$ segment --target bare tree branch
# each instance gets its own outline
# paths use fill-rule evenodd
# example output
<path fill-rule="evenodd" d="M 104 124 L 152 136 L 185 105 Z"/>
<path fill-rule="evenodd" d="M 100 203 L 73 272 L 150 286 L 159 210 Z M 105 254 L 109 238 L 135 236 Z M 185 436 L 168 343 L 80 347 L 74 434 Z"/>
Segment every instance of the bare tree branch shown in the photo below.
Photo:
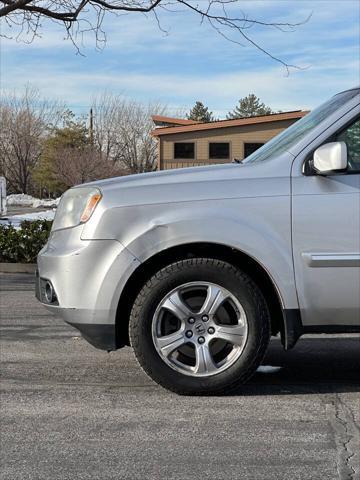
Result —
<path fill-rule="evenodd" d="M 68 38 L 81 53 L 77 42 L 78 34 L 82 40 L 84 32 L 94 32 L 97 46 L 102 48 L 106 42 L 106 34 L 102 29 L 102 25 L 105 14 L 112 13 L 116 14 L 136 12 L 145 14 L 152 13 L 159 28 L 164 33 L 168 33 L 162 26 L 158 13 L 159 9 L 174 12 L 179 12 L 179 7 L 189 10 L 200 17 L 200 25 L 206 21 L 220 36 L 234 43 L 244 47 L 244 42 L 258 50 L 273 60 L 284 66 L 289 73 L 289 68 L 300 68 L 289 63 L 272 53 L 254 39 L 254 35 L 250 36 L 247 31 L 255 25 L 266 28 L 274 28 L 282 32 L 291 32 L 308 21 L 311 15 L 302 21 L 293 23 L 287 22 L 275 22 L 249 18 L 239 7 L 243 0 L 205 0 L 201 2 L 194 0 L 0 0 L 0 17 L 5 17 L 8 27 L 17 27 L 16 40 L 30 35 L 30 43 L 35 37 L 40 35 L 41 25 L 41 19 L 47 18 L 64 25 Z M 235 16 L 233 12 L 237 6 L 237 12 Z M 1 34 L 9 39 L 9 35 Z"/>
<path fill-rule="evenodd" d="M 5 176 L 11 190 L 18 192 L 27 193 L 29 190 L 32 172 L 39 160 L 42 149 L 42 143 L 50 128 L 60 120 L 63 107 L 56 102 L 41 99 L 38 90 L 28 86 L 22 96 L 10 95 L 0 98 L 0 121 L 1 125 L 0 136 L 0 173 Z"/>
<path fill-rule="evenodd" d="M 63 188 L 64 190 L 78 184 L 99 179 L 107 178 L 125 173 L 112 164 L 104 159 L 97 150 L 90 147 L 82 149 L 64 148 L 59 148 L 55 153 L 53 160 L 53 174 L 55 178 Z"/>
<path fill-rule="evenodd" d="M 32 0 L 20 0 L 17 2 L 15 2 L 7 4 L 8 2 L 5 1 L 3 2 L 6 6 L 0 9 L 0 17 L 7 15 L 13 11 L 19 9 L 24 8 L 27 4 L 31 3 Z"/>
<path fill-rule="evenodd" d="M 153 129 L 151 114 L 164 114 L 166 111 L 165 107 L 157 104 L 143 105 L 131 100 L 127 100 L 119 96 L 105 93 L 94 100 L 92 108 L 95 114 L 94 129 L 94 135 L 95 145 L 97 149 L 105 159 L 130 173 L 140 173 L 155 170 L 157 166 L 157 145 L 150 133 Z"/>
<path fill-rule="evenodd" d="M 301 67 L 288 63 L 276 56 L 272 54 L 243 31 L 252 26 L 257 25 L 276 28 L 282 31 L 287 31 L 286 28 L 292 31 L 297 27 L 308 22 L 311 17 L 311 14 L 303 21 L 298 23 L 266 22 L 247 18 L 244 14 L 242 18 L 232 17 L 227 15 L 226 6 L 227 3 L 233 3 L 233 0 L 209 0 L 209 6 L 205 11 L 185 0 L 177 0 L 178 2 L 183 4 L 195 12 L 202 16 L 202 21 L 205 17 L 216 32 L 230 42 L 235 43 L 241 46 L 245 46 L 242 43 L 229 37 L 220 27 L 226 27 L 231 30 L 234 30 L 249 43 L 264 54 L 285 67 L 288 74 L 290 68 L 302 69 Z M 214 15 L 210 13 L 211 6 L 216 3 L 220 3 L 222 7 L 224 15 Z"/>

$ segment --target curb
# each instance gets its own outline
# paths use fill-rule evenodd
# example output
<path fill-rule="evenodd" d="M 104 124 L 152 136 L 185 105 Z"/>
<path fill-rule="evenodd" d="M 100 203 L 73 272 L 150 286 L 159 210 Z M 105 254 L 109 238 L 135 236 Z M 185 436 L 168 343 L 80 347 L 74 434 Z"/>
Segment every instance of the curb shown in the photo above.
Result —
<path fill-rule="evenodd" d="M 32 264 L 12 263 L 0 263 L 0 273 L 24 273 L 35 274 L 36 266 L 36 264 Z"/>

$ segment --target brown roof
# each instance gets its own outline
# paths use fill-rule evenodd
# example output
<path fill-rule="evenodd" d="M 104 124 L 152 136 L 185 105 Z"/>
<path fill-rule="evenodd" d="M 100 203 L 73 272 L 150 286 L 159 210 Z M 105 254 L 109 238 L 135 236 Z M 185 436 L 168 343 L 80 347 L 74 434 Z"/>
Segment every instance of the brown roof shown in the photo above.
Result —
<path fill-rule="evenodd" d="M 182 119 L 157 115 L 154 115 L 151 117 L 154 123 L 160 122 L 163 123 L 167 123 L 175 125 L 193 125 L 199 123 L 199 122 L 191 120 L 186 119 Z"/>
<path fill-rule="evenodd" d="M 188 123 L 181 126 L 174 126 L 158 128 L 152 131 L 152 136 L 158 136 L 177 133 L 198 131 L 223 128 L 265 123 L 270 122 L 286 120 L 297 119 L 301 118 L 306 115 L 309 111 L 302 111 L 296 111 L 277 113 L 268 115 L 249 117 L 231 120 L 224 120 L 205 123 L 200 123 L 189 125 Z"/>

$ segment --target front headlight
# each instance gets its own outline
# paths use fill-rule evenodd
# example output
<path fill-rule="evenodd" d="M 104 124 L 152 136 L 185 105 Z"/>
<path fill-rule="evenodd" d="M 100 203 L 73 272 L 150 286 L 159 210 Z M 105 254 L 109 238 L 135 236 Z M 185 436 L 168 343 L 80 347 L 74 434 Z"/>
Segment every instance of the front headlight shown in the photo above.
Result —
<path fill-rule="evenodd" d="M 52 231 L 73 227 L 88 221 L 102 197 L 100 190 L 93 187 L 78 187 L 70 189 L 64 193 L 57 208 L 54 220 L 52 227 Z"/>

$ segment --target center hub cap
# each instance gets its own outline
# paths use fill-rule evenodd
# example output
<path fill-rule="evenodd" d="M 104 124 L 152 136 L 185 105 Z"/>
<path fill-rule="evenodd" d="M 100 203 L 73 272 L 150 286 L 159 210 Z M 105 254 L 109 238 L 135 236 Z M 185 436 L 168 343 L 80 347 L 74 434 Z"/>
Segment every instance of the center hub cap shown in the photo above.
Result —
<path fill-rule="evenodd" d="M 205 328 L 203 324 L 201 323 L 197 323 L 199 324 L 195 325 L 195 329 L 197 334 L 200 335 L 204 334 L 205 332 Z"/>

